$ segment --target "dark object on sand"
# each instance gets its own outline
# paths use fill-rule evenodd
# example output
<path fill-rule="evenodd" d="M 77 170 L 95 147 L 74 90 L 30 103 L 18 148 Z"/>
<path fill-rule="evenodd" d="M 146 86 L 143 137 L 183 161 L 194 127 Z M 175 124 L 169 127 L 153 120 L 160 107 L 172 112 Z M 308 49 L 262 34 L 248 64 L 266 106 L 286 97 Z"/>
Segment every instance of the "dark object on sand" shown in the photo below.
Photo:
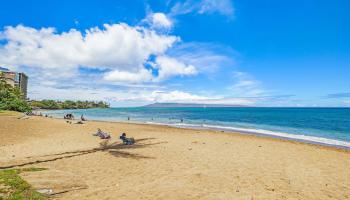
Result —
<path fill-rule="evenodd" d="M 83 114 L 81 116 L 81 121 L 87 121 Z"/>
<path fill-rule="evenodd" d="M 135 142 L 134 138 L 130 137 L 132 138 L 127 138 L 125 133 L 122 133 L 120 137 L 120 138 L 123 142 L 124 145 L 131 145 L 135 143 Z"/>
<path fill-rule="evenodd" d="M 64 117 L 64 119 L 74 120 L 74 115 L 70 113 L 68 115 L 67 113 Z"/>
<path fill-rule="evenodd" d="M 92 135 L 95 136 L 99 136 L 101 140 L 102 139 L 110 139 L 111 137 L 108 133 L 104 132 L 100 129 L 98 129 L 98 131 L 94 134 Z"/>

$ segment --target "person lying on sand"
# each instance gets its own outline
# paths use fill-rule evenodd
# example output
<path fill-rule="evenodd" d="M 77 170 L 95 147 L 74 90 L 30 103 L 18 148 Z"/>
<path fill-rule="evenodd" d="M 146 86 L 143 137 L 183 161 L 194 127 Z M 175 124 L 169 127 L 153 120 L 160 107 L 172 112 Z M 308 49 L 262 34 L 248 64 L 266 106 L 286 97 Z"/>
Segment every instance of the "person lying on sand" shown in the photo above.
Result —
<path fill-rule="evenodd" d="M 98 127 L 98 129 L 97 133 L 93 134 L 95 136 L 99 136 L 101 140 L 102 139 L 110 139 L 111 137 L 108 133 L 104 132 L 100 129 Z"/>
<path fill-rule="evenodd" d="M 120 138 L 123 142 L 123 144 L 127 145 L 131 145 L 135 143 L 135 142 L 134 138 L 128 138 L 126 137 L 126 133 L 122 133 L 120 136 Z"/>

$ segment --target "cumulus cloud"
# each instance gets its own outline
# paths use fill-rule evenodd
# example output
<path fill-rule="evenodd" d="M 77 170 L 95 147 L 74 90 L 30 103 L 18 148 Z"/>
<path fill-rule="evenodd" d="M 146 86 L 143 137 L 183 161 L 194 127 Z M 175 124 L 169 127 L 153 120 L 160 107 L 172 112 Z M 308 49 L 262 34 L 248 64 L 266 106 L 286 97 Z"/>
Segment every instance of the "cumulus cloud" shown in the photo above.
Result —
<path fill-rule="evenodd" d="M 184 2 L 179 2 L 174 5 L 171 10 L 171 15 L 175 16 L 178 15 L 186 14 L 194 12 L 199 14 L 212 13 L 218 13 L 231 18 L 234 14 L 234 8 L 233 4 L 231 0 L 203 0 L 197 1 L 191 0 L 187 0 Z"/>
<path fill-rule="evenodd" d="M 141 71 L 135 72 L 131 72 L 115 70 L 110 72 L 106 73 L 104 77 L 104 80 L 109 81 L 122 83 L 126 82 L 127 83 L 132 83 L 147 82 L 152 81 L 153 77 L 152 76 L 152 72 L 148 70 L 144 69 L 139 70 Z"/>
<path fill-rule="evenodd" d="M 121 83 L 131 83 L 154 82 L 159 82 L 167 79 L 174 76 L 188 76 L 195 75 L 198 73 L 196 68 L 192 65 L 187 65 L 180 61 L 174 58 L 166 56 L 158 56 L 154 62 L 149 61 L 148 64 L 154 68 L 158 73 L 157 77 L 152 74 L 152 70 L 142 69 L 136 72 L 131 72 L 115 70 L 110 72 L 106 73 L 103 80 Z"/>
<path fill-rule="evenodd" d="M 121 23 L 119 24 L 104 24 L 102 29 L 97 27 L 86 30 L 83 32 L 73 29 L 67 32 L 57 33 L 54 28 L 45 28 L 37 29 L 20 25 L 15 27 L 9 26 L 1 33 L 1 40 L 5 41 L 4 45 L 0 46 L 0 65 L 8 66 L 12 68 L 20 67 L 33 68 L 39 68 L 49 74 L 73 74 L 79 67 L 96 68 L 102 69 L 107 71 L 103 76 L 104 80 L 110 81 L 134 83 L 139 82 L 158 81 L 168 77 L 179 75 L 192 75 L 196 70 L 194 66 L 187 66 L 183 63 L 175 58 L 168 58 L 168 64 L 165 63 L 164 56 L 167 50 L 181 39 L 175 36 L 161 34 L 147 28 L 139 26 L 132 27 L 126 24 Z M 150 56 L 161 57 L 156 64 L 157 68 L 153 69 L 146 69 L 145 64 L 150 62 L 149 60 Z M 153 77 L 152 70 L 159 70 L 161 77 Z M 157 20 L 162 19 L 158 14 Z M 170 74 L 169 68 L 173 69 Z"/>
<path fill-rule="evenodd" d="M 42 28 L 38 30 L 33 28 L 20 25 L 13 27 L 6 27 L 4 32 L 2 32 L 3 38 L 8 43 L 0 49 L 1 55 L 0 60 L 1 64 L 13 66 L 23 65 L 27 66 L 48 68 L 65 67 L 65 68 L 83 66 L 89 67 L 118 68 L 124 68 L 131 71 L 139 68 L 146 59 L 152 54 L 161 54 L 179 39 L 173 36 L 167 36 L 159 35 L 152 31 L 139 27 L 131 27 L 125 24 L 117 24 L 109 25 L 105 24 L 104 29 L 94 28 L 87 30 L 83 33 L 74 29 L 58 34 L 54 28 Z"/>
<path fill-rule="evenodd" d="M 149 13 L 146 18 L 145 20 L 151 27 L 155 29 L 161 30 L 163 29 L 168 30 L 172 28 L 173 24 L 172 20 L 165 14 L 163 13 L 158 12 L 156 13 Z"/>
<path fill-rule="evenodd" d="M 170 57 L 164 56 L 160 56 L 156 58 L 155 65 L 159 70 L 158 72 L 158 76 L 156 80 L 163 80 L 169 77 L 176 75 L 180 75 L 184 76 L 191 75 L 195 75 L 198 73 L 196 69 L 193 65 L 186 65 L 176 59 Z"/>

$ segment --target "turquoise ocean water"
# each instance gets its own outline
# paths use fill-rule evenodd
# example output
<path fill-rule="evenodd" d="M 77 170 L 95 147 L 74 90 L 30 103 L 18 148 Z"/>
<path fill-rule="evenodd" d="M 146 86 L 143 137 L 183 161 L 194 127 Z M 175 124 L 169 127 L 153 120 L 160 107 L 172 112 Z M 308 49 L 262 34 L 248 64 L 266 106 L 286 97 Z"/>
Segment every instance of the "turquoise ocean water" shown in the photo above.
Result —
<path fill-rule="evenodd" d="M 91 109 L 66 110 L 46 111 L 42 112 L 57 117 L 62 118 L 65 113 L 72 113 L 78 118 L 82 113 L 88 119 L 92 120 L 115 121 L 128 121 L 129 117 L 131 122 L 162 124 L 179 127 L 214 129 L 230 131 L 238 131 L 249 134 L 264 135 L 324 144 L 350 148 L 350 108 L 156 108 L 138 107 L 136 108 L 125 108 Z"/>

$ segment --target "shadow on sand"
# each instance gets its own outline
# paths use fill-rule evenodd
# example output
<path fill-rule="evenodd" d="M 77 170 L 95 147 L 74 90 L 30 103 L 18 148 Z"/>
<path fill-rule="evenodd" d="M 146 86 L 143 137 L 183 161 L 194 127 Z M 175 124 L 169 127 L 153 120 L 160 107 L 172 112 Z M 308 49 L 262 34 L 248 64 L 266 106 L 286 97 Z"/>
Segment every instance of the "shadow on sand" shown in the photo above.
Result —
<path fill-rule="evenodd" d="M 137 139 L 135 144 L 131 145 L 126 145 L 119 143 L 109 143 L 109 141 L 108 140 L 100 143 L 100 149 L 103 151 L 107 151 L 112 155 L 116 157 L 128 158 L 137 159 L 155 159 L 155 157 L 144 156 L 139 154 L 122 151 L 119 150 L 128 149 L 133 149 L 144 148 L 146 147 L 161 144 L 166 143 L 168 142 L 145 143 L 143 142 L 146 141 L 155 139 L 157 138 L 140 138 L 142 139 Z"/>
<path fill-rule="evenodd" d="M 55 154 L 52 154 L 35 157 L 27 157 L 27 159 L 42 158 L 47 157 L 49 158 L 29 161 L 17 164 L 10 165 L 6 166 L 0 166 L 0 169 L 7 169 L 16 167 L 20 167 L 28 165 L 36 164 L 55 161 L 57 160 L 75 157 L 93 153 L 98 152 L 102 152 L 107 151 L 111 155 L 116 157 L 136 159 L 155 159 L 155 157 L 144 156 L 139 154 L 122 151 L 120 150 L 127 149 L 134 149 L 143 148 L 159 144 L 168 143 L 166 142 L 154 142 L 156 143 L 148 142 L 145 143 L 145 141 L 153 140 L 157 138 L 142 138 L 136 140 L 135 144 L 131 145 L 125 145 L 121 143 L 115 142 L 110 144 L 110 140 L 105 140 L 100 143 L 100 147 L 92 149 L 86 150 L 72 151 Z"/>

